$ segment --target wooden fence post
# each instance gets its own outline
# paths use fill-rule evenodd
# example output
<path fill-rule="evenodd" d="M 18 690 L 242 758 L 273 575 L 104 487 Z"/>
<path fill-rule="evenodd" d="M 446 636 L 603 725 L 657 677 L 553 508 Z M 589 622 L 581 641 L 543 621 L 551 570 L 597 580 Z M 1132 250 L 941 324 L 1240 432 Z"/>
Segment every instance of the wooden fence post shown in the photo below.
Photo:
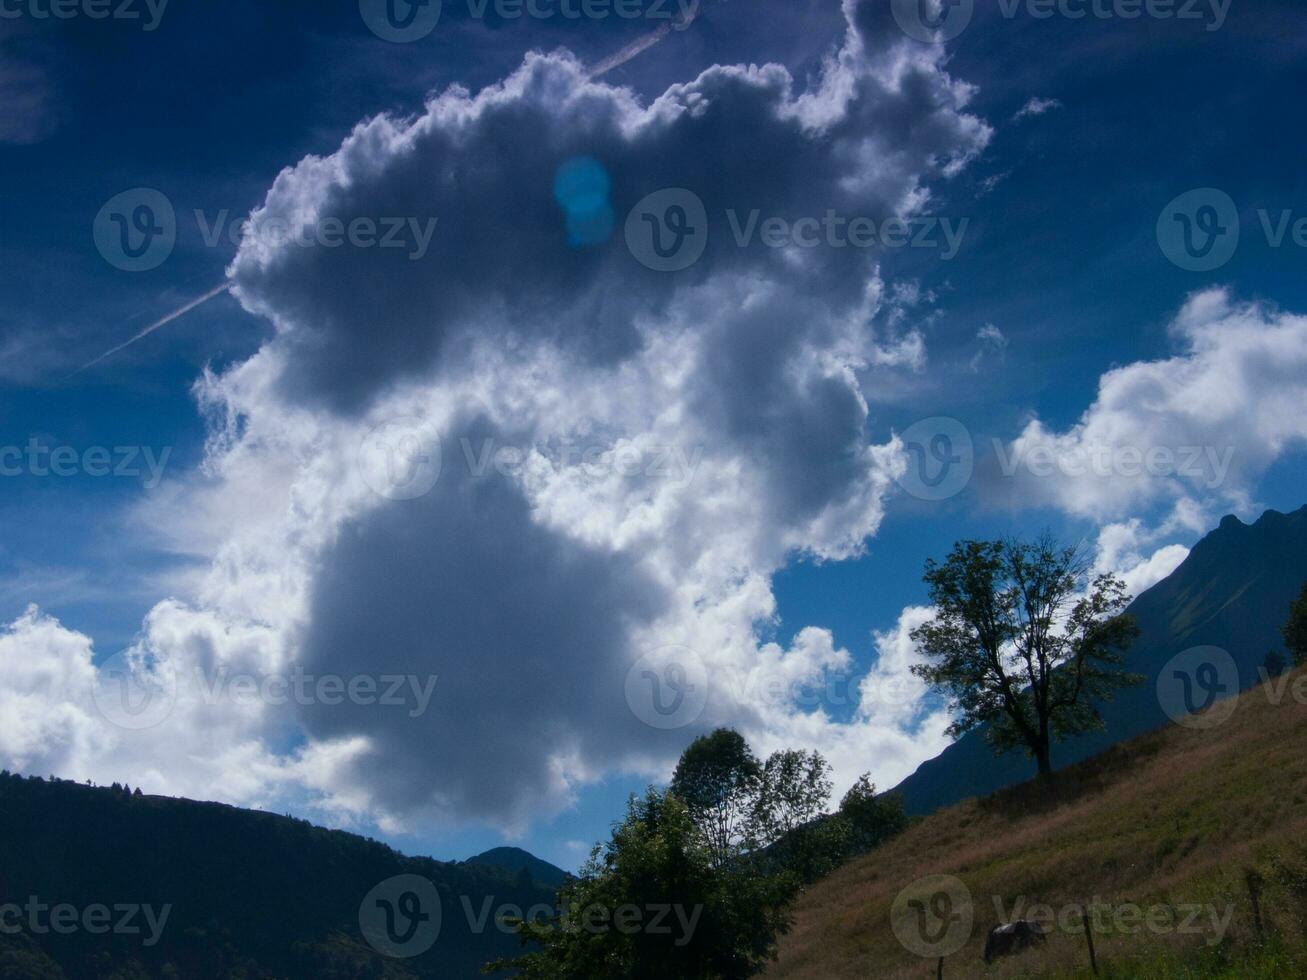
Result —
<path fill-rule="evenodd" d="M 1088 905 L 1082 907 L 1082 920 L 1087 941 L 1092 971 L 1096 977 L 1098 974 L 1098 970 L 1091 928 L 1088 913 Z"/>
<path fill-rule="evenodd" d="M 1264 932 L 1260 906 L 1260 894 L 1262 883 L 1262 878 L 1255 869 L 1247 869 L 1245 878 L 1250 897 L 1253 915 L 1254 926 L 1259 943 L 1264 941 Z"/>

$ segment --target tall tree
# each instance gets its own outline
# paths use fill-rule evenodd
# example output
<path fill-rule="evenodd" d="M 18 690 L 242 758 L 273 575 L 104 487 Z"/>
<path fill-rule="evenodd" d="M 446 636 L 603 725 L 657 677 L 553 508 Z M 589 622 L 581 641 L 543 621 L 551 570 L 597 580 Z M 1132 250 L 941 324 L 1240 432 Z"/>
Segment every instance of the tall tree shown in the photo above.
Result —
<path fill-rule="evenodd" d="M 818 752 L 792 749 L 777 751 L 767 758 L 762 768 L 755 812 L 760 835 L 768 842 L 781 840 L 823 814 L 832 790 L 831 766 Z"/>
<path fill-rule="evenodd" d="M 674 772 L 669 790 L 685 803 L 704 836 L 715 867 L 724 866 L 740 853 L 753 845 L 756 807 L 761 784 L 761 767 L 743 737 L 732 729 L 721 728 L 695 740 L 683 753 Z"/>
<path fill-rule="evenodd" d="M 1296 665 L 1307 663 L 1307 583 L 1304 583 L 1301 593 L 1290 607 L 1290 615 L 1282 629 L 1286 645 Z"/>
<path fill-rule="evenodd" d="M 906 829 L 909 822 L 901 798 L 896 795 L 877 794 L 869 773 L 864 773 L 847 792 L 841 801 L 839 813 L 848 825 L 848 847 L 851 854 L 859 854 L 870 850 Z"/>
<path fill-rule="evenodd" d="M 776 751 L 763 762 L 753 818 L 753 836 L 759 845 L 770 848 L 772 858 L 795 872 L 806 882 L 832 869 L 842 855 L 843 846 L 823 819 L 832 788 L 831 766 L 818 751 L 786 749 Z"/>
<path fill-rule="evenodd" d="M 487 965 L 484 972 L 511 969 L 523 980 L 613 980 L 739 980 L 759 974 L 774 955 L 776 938 L 790 926 L 789 904 L 798 890 L 793 875 L 762 875 L 746 861 L 738 870 L 713 867 L 712 857 L 686 805 L 676 796 L 650 789 L 643 798 L 631 798 L 625 819 L 615 827 L 610 841 L 596 850 L 578 877 L 565 885 L 560 894 L 558 915 L 547 921 L 512 921 L 524 941 L 539 948 L 521 957 Z"/>
<path fill-rule="evenodd" d="M 1090 563 L 1080 548 L 1059 546 L 1047 533 L 1035 541 L 959 541 L 943 564 L 928 560 L 924 574 L 936 617 L 910 633 L 930 661 L 912 668 L 916 674 L 948 694 L 957 716 L 948 733 L 957 736 L 983 725 L 996 754 L 1021 746 L 1035 759 L 1040 776 L 1052 773 L 1050 745 L 1060 738 L 1103 726 L 1096 703 L 1111 699 L 1117 689 L 1143 682 L 1142 677 L 1124 671 L 1124 653 L 1139 631 L 1132 618 L 1122 614 L 1130 599 L 1121 580 L 1110 574 L 1090 575 Z"/>

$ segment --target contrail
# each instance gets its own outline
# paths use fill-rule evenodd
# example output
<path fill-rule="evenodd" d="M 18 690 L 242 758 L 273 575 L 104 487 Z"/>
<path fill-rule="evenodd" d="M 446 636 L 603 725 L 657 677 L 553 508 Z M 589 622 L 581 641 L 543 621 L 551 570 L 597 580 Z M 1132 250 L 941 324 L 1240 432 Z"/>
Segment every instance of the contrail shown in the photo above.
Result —
<path fill-rule="evenodd" d="M 672 29 L 682 30 L 688 27 L 696 18 L 699 6 L 699 0 L 695 0 L 684 12 L 684 19 L 676 22 L 665 22 L 653 31 L 637 39 L 613 54 L 592 66 L 589 71 L 590 77 L 596 78 L 626 63 L 663 40 Z"/>
<path fill-rule="evenodd" d="M 71 378 L 94 366 L 154 332 L 204 303 L 230 290 L 231 283 L 224 283 L 219 286 L 173 311 L 141 330 L 124 342 L 112 348 L 81 367 L 67 377 Z"/>

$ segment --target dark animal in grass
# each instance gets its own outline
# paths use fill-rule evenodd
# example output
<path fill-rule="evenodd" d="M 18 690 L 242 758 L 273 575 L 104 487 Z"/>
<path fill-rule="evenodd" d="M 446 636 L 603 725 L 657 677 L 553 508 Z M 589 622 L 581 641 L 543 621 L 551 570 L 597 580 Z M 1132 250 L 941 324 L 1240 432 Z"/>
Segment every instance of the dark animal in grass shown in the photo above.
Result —
<path fill-rule="evenodd" d="M 1037 923 L 1021 920 L 1017 921 L 996 926 L 988 933 L 984 954 L 985 964 L 990 964 L 996 958 L 1017 953 L 1046 941 L 1045 930 Z"/>

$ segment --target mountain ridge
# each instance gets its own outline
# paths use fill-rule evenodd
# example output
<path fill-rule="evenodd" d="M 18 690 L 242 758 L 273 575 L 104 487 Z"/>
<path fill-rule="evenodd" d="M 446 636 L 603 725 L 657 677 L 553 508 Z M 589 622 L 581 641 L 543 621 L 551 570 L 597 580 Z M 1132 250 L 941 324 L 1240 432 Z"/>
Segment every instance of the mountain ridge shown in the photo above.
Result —
<path fill-rule="evenodd" d="M 562 869 L 520 848 L 512 846 L 502 846 L 489 849 L 466 860 L 462 864 L 479 864 L 498 868 L 516 873 L 527 871 L 533 881 L 554 888 L 560 887 L 571 875 Z"/>
<path fill-rule="evenodd" d="M 80 910 L 127 903 L 154 910 L 161 923 L 156 943 L 148 944 L 143 934 L 95 933 L 88 927 L 61 934 L 51 929 L 49 919 L 14 933 L 0 929 L 0 976 L 8 980 L 135 980 L 146 977 L 239 977 L 250 980 L 308 977 L 323 980 L 357 977 L 397 979 L 477 977 L 484 963 L 519 952 L 518 938 L 497 925 L 497 915 L 553 902 L 557 889 L 493 865 L 409 857 L 376 840 L 313 825 L 302 819 L 218 803 L 130 793 L 120 786 L 102 787 L 0 772 L 0 908 L 60 905 Z M 422 907 L 436 933 L 427 948 L 388 956 L 364 930 L 364 916 L 380 896 L 400 908 L 416 877 L 431 882 L 433 899 Z M 376 891 L 399 879 L 392 893 Z"/>

